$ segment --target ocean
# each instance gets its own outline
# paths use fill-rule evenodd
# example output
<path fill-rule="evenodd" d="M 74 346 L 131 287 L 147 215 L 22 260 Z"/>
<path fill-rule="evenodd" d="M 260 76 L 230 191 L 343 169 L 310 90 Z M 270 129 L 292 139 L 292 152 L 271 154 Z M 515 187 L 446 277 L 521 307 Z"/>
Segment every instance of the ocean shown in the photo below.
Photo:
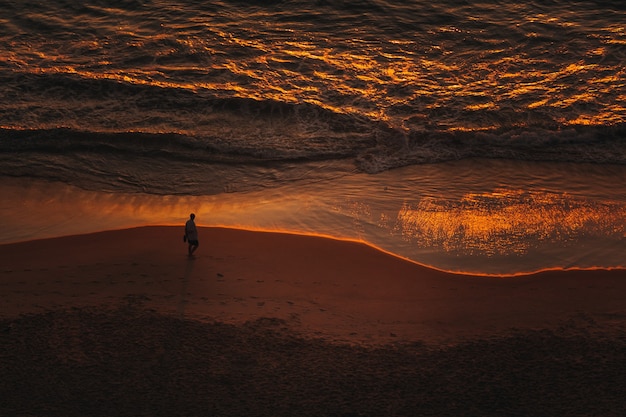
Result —
<path fill-rule="evenodd" d="M 284 231 L 360 240 L 415 262 L 448 271 L 510 275 L 554 268 L 626 268 L 626 4 L 620 0 L 555 0 L 411 1 L 355 0 L 319 1 L 95 0 L 76 1 L 0 0 L 0 243 L 150 224 L 182 224 L 193 210 L 200 225 Z M 202 249 L 210 252 L 210 235 Z"/>

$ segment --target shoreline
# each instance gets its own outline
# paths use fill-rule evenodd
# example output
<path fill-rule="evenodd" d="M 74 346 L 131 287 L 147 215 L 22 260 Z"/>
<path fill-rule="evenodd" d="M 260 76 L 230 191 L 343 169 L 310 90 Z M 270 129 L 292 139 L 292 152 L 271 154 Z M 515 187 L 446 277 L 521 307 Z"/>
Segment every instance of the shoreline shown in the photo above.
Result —
<path fill-rule="evenodd" d="M 1 273 L 0 312 L 3 318 L 67 308 L 108 306 L 113 309 L 133 302 L 143 308 L 183 318 L 239 324 L 264 318 L 284 320 L 288 327 L 305 336 L 358 344 L 380 344 L 402 342 L 446 343 L 460 340 L 505 334 L 512 329 L 556 329 L 573 320 L 594 321 L 598 326 L 623 327 L 625 322 L 626 270 L 550 270 L 529 275 L 500 278 L 449 273 L 422 266 L 362 243 L 312 236 L 222 228 L 200 228 L 200 247 L 194 258 L 187 257 L 181 227 L 149 226 L 1 245 L 0 254 Z"/>
<path fill-rule="evenodd" d="M 508 166 L 480 164 L 487 171 L 477 175 L 472 168 L 477 161 L 464 161 L 464 164 L 411 167 L 374 176 L 352 175 L 321 183 L 291 183 L 281 187 L 247 193 L 194 196 L 172 196 L 114 193 L 84 190 L 67 184 L 22 178 L 9 178 L 0 187 L 7 203 L 0 210 L 3 221 L 1 242 L 6 243 L 152 225 L 177 225 L 193 211 L 200 220 L 209 219 L 212 226 L 241 229 L 330 236 L 336 239 L 359 240 L 417 263 L 444 270 L 473 274 L 502 275 L 519 275 L 552 268 L 567 267 L 586 269 L 601 267 L 626 268 L 623 255 L 625 206 L 619 190 L 605 186 L 610 182 L 604 177 L 585 183 L 588 171 L 581 169 L 576 180 L 559 170 L 544 170 L 534 166 Z M 398 178 L 417 184 L 416 188 L 396 186 Z M 464 173 L 462 182 L 450 181 L 450 172 Z M 340 198 L 333 192 L 338 186 L 349 194 Z"/>

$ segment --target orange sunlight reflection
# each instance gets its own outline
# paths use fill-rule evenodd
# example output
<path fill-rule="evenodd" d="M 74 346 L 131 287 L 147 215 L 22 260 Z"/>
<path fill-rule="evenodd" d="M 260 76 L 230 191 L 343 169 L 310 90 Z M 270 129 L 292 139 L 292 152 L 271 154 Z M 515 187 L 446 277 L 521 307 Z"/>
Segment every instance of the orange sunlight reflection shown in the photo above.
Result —
<path fill-rule="evenodd" d="M 239 16 L 242 20 L 254 18 L 254 25 L 239 31 L 234 23 L 210 25 L 199 16 L 195 30 L 175 22 L 168 22 L 174 33 L 132 25 L 133 19 L 117 19 L 109 29 L 119 37 L 72 39 L 64 47 L 53 48 L 47 43 L 14 41 L 9 49 L 0 56 L 0 64 L 18 67 L 21 71 L 66 73 L 90 79 L 106 79 L 132 84 L 196 91 L 206 90 L 219 97 L 236 97 L 296 103 L 314 103 L 336 112 L 356 114 L 389 122 L 395 128 L 401 129 L 412 123 L 418 129 L 428 122 L 398 111 L 399 108 L 415 109 L 415 114 L 463 109 L 473 112 L 487 112 L 511 108 L 555 114 L 555 109 L 568 111 L 553 116 L 561 124 L 609 125 L 626 122 L 626 113 L 618 103 L 623 102 L 624 76 L 623 64 L 611 46 L 626 44 L 623 24 L 595 22 L 589 27 L 568 12 L 562 15 L 520 6 L 511 11 L 516 17 L 512 30 L 519 28 L 531 43 L 544 37 L 542 25 L 590 30 L 589 39 L 597 39 L 571 58 L 567 53 L 570 45 L 554 42 L 528 50 L 499 37 L 485 35 L 486 29 L 465 33 L 469 29 L 450 24 L 431 26 L 425 38 L 402 33 L 391 34 L 372 40 L 362 36 L 367 31 L 357 27 L 343 35 L 298 27 L 269 15 L 263 10 L 255 10 L 252 15 Z M 139 66 L 116 65 L 116 56 L 106 54 L 113 47 L 149 51 L 154 60 Z M 451 117 L 441 122 L 441 129 L 492 128 L 489 117 L 473 119 Z M 476 36 L 482 45 L 473 49 L 467 45 L 457 46 L 452 40 L 464 34 L 469 40 Z M 119 10 L 113 7 L 90 6 L 104 15 L 119 15 Z M 206 61 L 171 59 L 183 53 L 207 57 Z M 93 61 L 77 59 L 73 54 L 94 56 Z M 190 71 L 191 77 L 177 77 L 177 71 Z M 565 56 L 563 60 L 553 59 L 553 54 Z M 55 18 L 41 15 L 43 21 Z"/>
<path fill-rule="evenodd" d="M 512 103 L 532 110 L 579 107 L 572 116 L 560 117 L 559 122 L 565 124 L 607 125 L 626 122 L 626 113 L 618 106 L 608 104 L 621 102 L 615 96 L 623 85 L 623 69 L 596 64 L 564 63 L 562 67 L 551 65 L 546 61 L 499 49 L 490 50 L 491 60 L 470 60 L 447 58 L 445 54 L 434 58 L 422 54 L 416 60 L 415 45 L 408 41 L 391 41 L 394 50 L 378 47 L 363 48 L 363 40 L 351 39 L 343 48 L 306 41 L 285 40 L 268 43 L 261 39 L 240 39 L 233 34 L 219 31 L 214 34 L 224 42 L 256 51 L 252 58 L 232 60 L 227 58 L 213 62 L 213 69 L 226 69 L 241 81 L 234 81 L 232 77 L 200 78 L 193 83 L 179 78 L 168 78 L 163 70 L 189 70 L 201 73 L 211 68 L 189 65 L 180 68 L 174 63 L 134 70 L 114 69 L 102 72 L 92 71 L 91 67 L 65 66 L 43 67 L 33 66 L 25 61 L 20 62 L 22 69 L 31 67 L 33 72 L 58 72 L 78 75 L 88 79 L 108 79 L 133 84 L 151 85 L 170 89 L 204 90 L 258 100 L 272 98 L 284 102 L 298 103 L 311 102 L 340 113 L 353 113 L 389 122 L 396 128 L 406 128 L 403 116 L 395 116 L 394 107 L 412 104 L 416 100 L 423 103 L 422 110 L 453 108 L 459 105 L 470 111 L 496 110 Z M 197 39 L 181 39 L 179 43 L 192 51 L 211 51 L 210 42 Z M 309 71 L 291 71 L 288 65 L 308 61 L 317 62 Z M 467 128 L 461 120 L 442 124 L 442 128 L 457 129 Z M 603 57 L 607 49 L 601 47 L 587 52 L 591 57 Z M 95 41 L 89 41 L 82 47 L 96 50 L 104 46 Z M 65 62 L 64 56 L 44 56 L 46 61 Z M 0 61 L 20 61 L 14 53 Z M 163 56 L 173 51 L 157 51 Z M 442 31 L 452 31 L 456 28 L 441 28 Z M 492 127 L 485 121 L 486 125 L 472 128 Z M 546 16 L 535 16 L 539 22 Z M 283 27 L 269 29 L 287 31 Z M 614 74 L 602 78 L 601 73 Z M 44 52 L 33 50 L 35 56 Z M 587 103 L 600 103 L 592 107 Z M 614 97 L 606 101 L 602 97 Z"/>
<path fill-rule="evenodd" d="M 626 206 L 613 203 L 592 202 L 574 199 L 566 194 L 552 194 L 548 193 L 508 190 L 499 190 L 493 193 L 479 194 L 468 194 L 457 203 L 452 204 L 432 198 L 427 198 L 414 205 L 405 203 L 400 210 L 395 228 L 406 239 L 419 241 L 419 245 L 443 248 L 447 251 L 461 251 L 467 253 L 479 252 L 489 255 L 523 254 L 538 243 L 566 244 L 572 240 L 587 236 L 613 235 L 619 238 L 626 236 Z"/>

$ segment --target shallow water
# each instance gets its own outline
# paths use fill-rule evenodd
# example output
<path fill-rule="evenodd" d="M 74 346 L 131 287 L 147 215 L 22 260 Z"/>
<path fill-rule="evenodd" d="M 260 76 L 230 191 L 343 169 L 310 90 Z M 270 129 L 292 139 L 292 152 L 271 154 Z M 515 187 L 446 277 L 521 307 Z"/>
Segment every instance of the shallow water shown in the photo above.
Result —
<path fill-rule="evenodd" d="M 419 263 L 450 271 L 490 274 L 513 274 L 551 268 L 625 267 L 623 255 L 626 243 L 626 167 L 571 164 L 550 164 L 484 160 L 408 167 L 375 175 L 355 174 L 329 181 L 314 182 L 245 193 L 231 193 L 209 196 L 164 196 L 93 192 L 62 185 L 13 181 L 3 187 L 3 193 L 9 197 L 1 207 L 3 242 L 153 224 L 182 225 L 191 210 L 196 213 L 198 225 L 237 227 L 324 235 L 337 238 L 357 239 Z M 207 251 L 212 243 L 207 235 Z"/>

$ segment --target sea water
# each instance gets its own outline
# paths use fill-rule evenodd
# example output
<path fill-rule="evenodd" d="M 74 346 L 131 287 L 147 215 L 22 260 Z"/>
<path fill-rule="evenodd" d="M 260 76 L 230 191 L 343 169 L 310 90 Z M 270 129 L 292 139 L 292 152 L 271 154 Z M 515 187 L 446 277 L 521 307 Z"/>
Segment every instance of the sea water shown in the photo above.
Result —
<path fill-rule="evenodd" d="M 182 224 L 190 211 L 197 211 L 199 224 L 309 233 L 361 240 L 417 262 L 452 271 L 507 274 L 550 268 L 623 267 L 626 244 L 626 65 L 626 8 L 621 1 L 409 1 L 398 4 L 380 1 L 143 1 L 135 0 L 70 2 L 0 1 L 0 171 L 2 194 L 0 236 L 5 242 L 147 224 Z"/>

